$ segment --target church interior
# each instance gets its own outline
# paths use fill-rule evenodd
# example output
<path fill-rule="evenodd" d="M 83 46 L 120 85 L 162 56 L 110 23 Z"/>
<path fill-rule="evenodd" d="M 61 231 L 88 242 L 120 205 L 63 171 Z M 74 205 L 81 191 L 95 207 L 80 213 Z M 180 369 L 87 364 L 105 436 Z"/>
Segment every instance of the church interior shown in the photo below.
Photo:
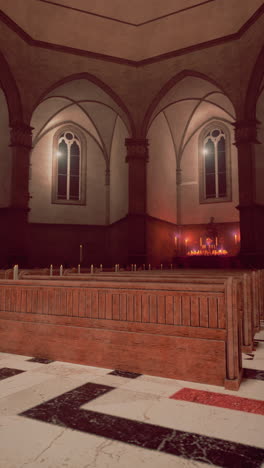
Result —
<path fill-rule="evenodd" d="M 0 0 L 0 445 L 0 466 L 7 468 L 58 468 L 173 467 L 201 467 L 209 465 L 229 468 L 264 467 L 263 421 L 264 413 L 264 67 L 264 5 L 262 0 L 96 0 Z"/>

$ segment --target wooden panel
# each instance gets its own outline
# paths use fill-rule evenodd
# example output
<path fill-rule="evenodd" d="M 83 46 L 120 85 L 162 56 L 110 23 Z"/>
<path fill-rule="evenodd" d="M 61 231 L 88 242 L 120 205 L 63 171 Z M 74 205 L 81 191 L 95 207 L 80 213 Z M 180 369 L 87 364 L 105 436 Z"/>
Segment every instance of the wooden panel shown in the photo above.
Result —
<path fill-rule="evenodd" d="M 166 314 L 165 312 L 166 318 L 166 323 L 169 324 L 173 324 L 173 296 L 166 296 L 165 299 L 165 306 Z"/>
<path fill-rule="evenodd" d="M 73 316 L 73 290 L 71 289 L 67 289 L 66 292 L 66 305 L 67 315 L 72 316 Z"/>
<path fill-rule="evenodd" d="M 20 311 L 21 309 L 21 300 L 22 292 L 22 288 L 17 288 L 16 301 L 14 308 L 14 311 Z"/>
<path fill-rule="evenodd" d="M 106 316 L 106 296 L 105 292 L 101 291 L 99 291 L 99 318 L 104 319 Z"/>
<path fill-rule="evenodd" d="M 208 298 L 209 304 L 209 327 L 212 328 L 216 328 L 218 327 L 218 323 L 217 306 L 217 298 L 212 296 Z"/>
<path fill-rule="evenodd" d="M 158 297 L 153 294 L 150 294 L 150 315 L 150 322 L 153 323 L 157 323 L 158 321 L 158 317 L 157 298 Z"/>
<path fill-rule="evenodd" d="M 141 322 L 142 320 L 142 305 L 141 300 L 142 302 L 142 298 L 141 294 L 136 294 L 134 297 L 134 320 L 137 322 Z"/>
<path fill-rule="evenodd" d="M 213 329 L 200 327 L 180 326 L 180 327 L 173 325 L 150 323 L 131 322 L 118 320 L 99 319 L 53 315 L 44 315 L 42 314 L 37 316 L 37 322 L 60 325 L 64 325 L 77 327 L 90 328 L 104 329 L 129 332 L 144 333 L 155 335 L 173 336 L 220 340 L 221 341 L 225 341 L 227 335 L 226 330 Z M 0 311 L 0 318 L 5 319 L 11 319 L 15 321 L 36 322 L 36 314 L 20 313 L 13 312 L 11 317 L 10 312 Z"/>
<path fill-rule="evenodd" d="M 106 297 L 106 318 L 110 320 L 111 319 L 112 319 L 113 310 L 112 301 L 112 294 L 108 291 L 107 290 Z"/>
<path fill-rule="evenodd" d="M 91 317 L 94 318 L 98 318 L 99 316 L 99 310 L 98 305 L 99 307 L 99 302 L 98 291 L 93 291 L 91 294 Z"/>
<path fill-rule="evenodd" d="M 145 323 L 150 321 L 149 312 L 149 307 L 150 299 L 149 295 L 143 294 L 142 297 L 142 322 L 144 322 Z"/>
<path fill-rule="evenodd" d="M 182 300 L 182 324 L 185 325 L 190 325 L 191 323 L 191 316 L 190 299 L 191 299 L 190 296 L 183 295 Z"/>
<path fill-rule="evenodd" d="M 218 328 L 223 329 L 227 328 L 226 327 L 226 316 L 225 305 L 225 301 L 224 297 L 219 297 L 218 302 Z"/>
<path fill-rule="evenodd" d="M 165 308 L 165 296 L 161 295 L 159 295 L 157 299 L 158 305 L 158 323 L 166 323 Z"/>
<path fill-rule="evenodd" d="M 127 295 L 123 293 L 121 294 L 120 295 L 120 320 L 125 321 L 127 320 Z"/>
<path fill-rule="evenodd" d="M 91 292 L 88 290 L 84 291 L 86 292 L 86 309 L 85 313 L 86 317 L 91 317 Z"/>
<path fill-rule="evenodd" d="M 31 298 L 32 309 L 32 313 L 36 314 L 37 313 L 38 305 L 38 290 L 33 288 Z M 55 308 L 56 311 L 58 309 L 57 305 L 57 301 L 56 303 Z"/>
<path fill-rule="evenodd" d="M 60 315 L 66 315 L 67 301 L 67 297 L 65 288 L 60 291 Z"/>
<path fill-rule="evenodd" d="M 177 295 L 177 297 L 175 294 L 174 299 L 174 324 L 177 325 L 181 325 L 182 323 L 182 305 L 181 296 Z"/>
<path fill-rule="evenodd" d="M 78 316 L 79 314 L 79 289 L 77 288 L 72 291 L 72 315 L 74 316 Z"/>
<path fill-rule="evenodd" d="M 134 296 L 132 294 L 128 294 L 127 297 L 127 320 L 132 321 L 134 321 Z"/>
<path fill-rule="evenodd" d="M 154 341 L 152 336 L 147 334 L 119 332 L 111 330 L 86 329 L 81 327 L 57 326 L 41 323 L 36 324 L 27 322 L 15 322 L 0 319 L 0 326 L 1 339 L 0 350 L 4 348 L 5 352 L 21 353 L 23 348 L 23 354 L 42 356 L 57 360 L 67 361 L 96 366 L 100 366 L 183 380 L 189 380 L 216 385 L 224 385 L 226 367 L 225 366 L 225 343 L 220 341 L 195 339 L 156 335 Z M 155 352 L 155 359 L 152 358 Z"/>
<path fill-rule="evenodd" d="M 115 320 L 119 320 L 120 316 L 120 301 L 119 297 L 120 297 L 119 293 L 117 293 L 112 295 L 113 313 L 113 317 L 111 317 Z"/>
<path fill-rule="evenodd" d="M 44 289 L 44 287 L 42 291 L 43 295 L 43 304 L 42 313 L 44 314 L 48 314 L 48 310 L 49 306 L 48 301 L 48 289 Z M 23 297 L 25 296 L 26 298 L 25 291 L 26 290 L 22 290 L 22 302 L 23 304 L 22 311 L 24 311 L 25 305 L 24 306 L 26 299 Z M 67 309 L 66 311 L 67 304 L 66 302 L 65 313 L 66 316 L 67 314 Z"/>
<path fill-rule="evenodd" d="M 199 319 L 199 300 L 198 296 L 191 296 L 191 326 L 198 327 L 199 327 L 200 322 Z"/>
<path fill-rule="evenodd" d="M 200 326 L 203 327 L 208 327 L 208 298 L 205 296 L 201 296 L 200 299 L 199 304 L 200 302 L 200 309 L 199 313 L 200 319 Z"/>

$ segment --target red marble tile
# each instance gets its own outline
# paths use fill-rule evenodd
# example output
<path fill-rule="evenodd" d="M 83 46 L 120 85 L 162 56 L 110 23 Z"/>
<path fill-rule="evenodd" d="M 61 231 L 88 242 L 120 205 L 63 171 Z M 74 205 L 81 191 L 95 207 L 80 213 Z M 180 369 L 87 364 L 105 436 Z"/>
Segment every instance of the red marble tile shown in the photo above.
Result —
<path fill-rule="evenodd" d="M 180 400 L 224 408 L 241 411 L 262 415 L 264 415 L 264 401 L 229 395 L 218 393 L 187 388 L 184 388 L 174 394 L 170 397 L 171 399 Z"/>

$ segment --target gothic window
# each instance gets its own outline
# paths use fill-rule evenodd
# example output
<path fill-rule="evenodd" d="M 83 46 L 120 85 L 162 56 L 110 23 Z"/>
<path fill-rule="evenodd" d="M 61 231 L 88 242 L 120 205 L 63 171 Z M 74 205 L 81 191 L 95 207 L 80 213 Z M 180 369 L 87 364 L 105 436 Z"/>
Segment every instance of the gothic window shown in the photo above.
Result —
<path fill-rule="evenodd" d="M 84 153 L 84 147 L 83 138 L 72 128 L 65 128 L 67 129 L 62 129 L 56 133 L 54 138 L 53 161 L 53 176 L 52 199 L 53 203 L 72 204 L 84 204 L 85 200 L 85 188 Z"/>
<path fill-rule="evenodd" d="M 199 144 L 199 155 L 200 177 L 200 202 L 203 203 L 230 201 L 231 199 L 231 182 L 230 165 L 229 132 L 224 126 L 220 125 L 211 126 L 201 133 Z"/>

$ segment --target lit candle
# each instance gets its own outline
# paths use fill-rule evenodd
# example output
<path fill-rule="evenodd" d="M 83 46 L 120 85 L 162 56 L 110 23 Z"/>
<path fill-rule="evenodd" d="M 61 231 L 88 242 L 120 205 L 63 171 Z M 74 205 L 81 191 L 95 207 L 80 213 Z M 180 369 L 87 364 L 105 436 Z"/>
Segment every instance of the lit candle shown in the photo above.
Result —
<path fill-rule="evenodd" d="M 79 275 L 80 273 L 80 264 L 78 264 L 77 271 Z"/>
<path fill-rule="evenodd" d="M 202 248 L 202 237 L 200 237 L 200 245 Z"/>
<path fill-rule="evenodd" d="M 160 265 L 161 271 L 163 268 L 163 264 Z"/>
<path fill-rule="evenodd" d="M 60 276 L 63 276 L 63 265 L 61 265 L 60 268 Z"/>
<path fill-rule="evenodd" d="M 173 264 L 170 264 L 170 268 L 172 269 L 173 268 Z"/>
<path fill-rule="evenodd" d="M 118 266 L 119 265 L 115 264 L 115 272 L 119 271 L 118 270 Z"/>
<path fill-rule="evenodd" d="M 137 265 L 135 263 L 134 265 L 134 271 L 138 270 L 137 269 Z"/>
<path fill-rule="evenodd" d="M 234 235 L 235 241 L 236 246 L 237 244 L 237 234 Z"/>
<path fill-rule="evenodd" d="M 50 276 L 53 276 L 53 266 L 51 263 L 50 268 Z"/>
<path fill-rule="evenodd" d="M 100 264 L 100 269 L 101 273 L 103 270 L 103 266 L 104 265 Z"/>
<path fill-rule="evenodd" d="M 177 236 L 174 237 L 175 245 L 177 248 Z"/>
<path fill-rule="evenodd" d="M 14 265 L 13 270 L 13 280 L 18 280 L 18 265 L 16 265 L 18 264 Z"/>
<path fill-rule="evenodd" d="M 91 268 L 90 271 L 92 275 L 94 272 L 94 267 L 92 263 L 91 265 Z"/>
<path fill-rule="evenodd" d="M 215 245 L 218 246 L 218 238 L 216 237 L 215 241 Z"/>
<path fill-rule="evenodd" d="M 145 264 L 143 264 L 143 270 L 145 270 Z"/>
<path fill-rule="evenodd" d="M 80 259 L 80 263 L 82 263 L 83 257 L 83 247 L 81 243 L 80 246 L 80 255 L 79 253 Z"/>
<path fill-rule="evenodd" d="M 151 264 L 149 264 L 148 267 L 149 270 L 151 270 Z"/>

